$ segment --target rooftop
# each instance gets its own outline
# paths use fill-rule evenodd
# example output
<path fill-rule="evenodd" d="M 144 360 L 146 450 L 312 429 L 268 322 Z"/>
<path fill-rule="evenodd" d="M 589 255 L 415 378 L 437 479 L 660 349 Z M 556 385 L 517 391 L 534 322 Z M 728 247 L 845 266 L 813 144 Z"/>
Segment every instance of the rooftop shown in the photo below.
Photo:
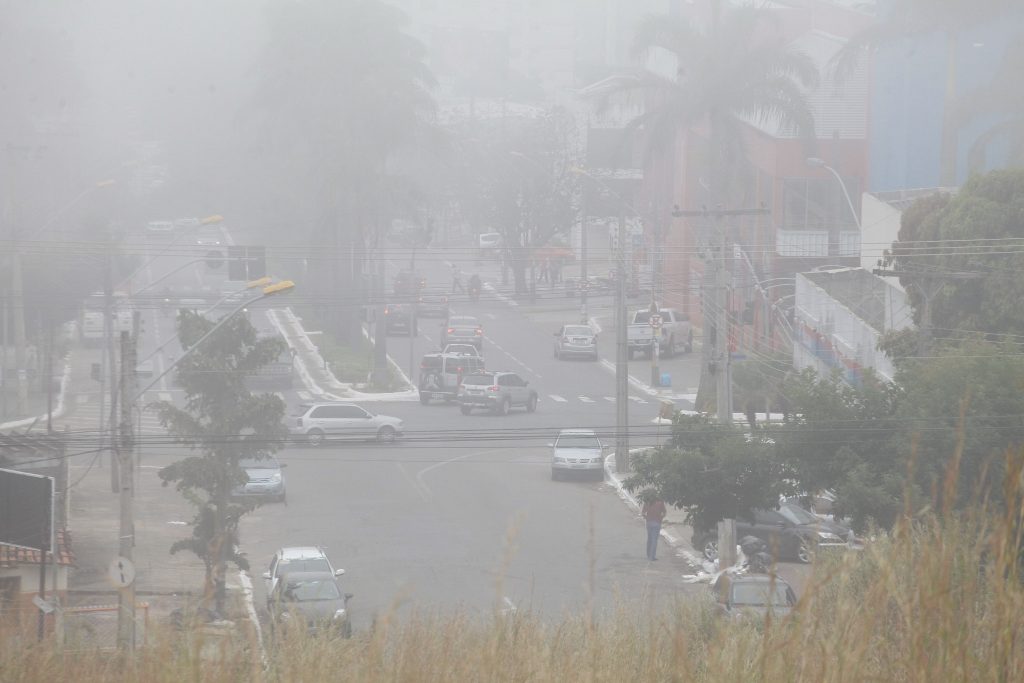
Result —
<path fill-rule="evenodd" d="M 29 549 L 0 543 L 0 568 L 12 568 L 26 564 L 40 564 L 41 551 L 34 549 Z M 75 562 L 75 558 L 71 548 L 71 540 L 69 531 L 60 529 L 56 531 L 57 562 L 58 566 L 72 566 Z M 47 552 L 47 562 L 53 563 L 53 553 Z"/>
<path fill-rule="evenodd" d="M 829 293 L 832 297 L 878 331 L 885 331 L 886 297 L 887 283 L 881 278 L 862 268 L 844 268 L 799 274 Z"/>

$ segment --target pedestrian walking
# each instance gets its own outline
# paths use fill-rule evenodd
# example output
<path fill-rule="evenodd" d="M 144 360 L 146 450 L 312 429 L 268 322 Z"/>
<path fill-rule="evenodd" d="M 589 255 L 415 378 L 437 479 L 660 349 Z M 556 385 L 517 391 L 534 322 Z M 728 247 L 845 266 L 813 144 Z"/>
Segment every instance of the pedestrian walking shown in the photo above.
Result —
<path fill-rule="evenodd" d="M 647 490 L 642 495 L 643 505 L 641 513 L 645 520 L 647 533 L 647 557 L 649 561 L 656 561 L 657 548 L 662 522 L 667 513 L 666 506 L 657 493 L 651 490 Z"/>
<path fill-rule="evenodd" d="M 456 264 L 452 264 L 452 292 L 453 294 L 457 292 L 465 293 L 465 289 L 462 282 L 461 273 L 460 269 Z"/>
<path fill-rule="evenodd" d="M 540 264 L 538 282 L 549 282 L 549 263 L 548 259 L 543 259 Z"/>

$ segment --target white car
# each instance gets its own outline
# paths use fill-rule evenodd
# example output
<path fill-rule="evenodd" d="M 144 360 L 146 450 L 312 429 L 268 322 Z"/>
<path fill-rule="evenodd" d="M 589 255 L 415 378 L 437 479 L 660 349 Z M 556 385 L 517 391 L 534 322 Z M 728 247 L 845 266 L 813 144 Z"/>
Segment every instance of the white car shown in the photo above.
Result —
<path fill-rule="evenodd" d="M 357 405 L 350 403 L 315 403 L 299 405 L 299 411 L 293 418 L 292 433 L 303 437 L 310 446 L 320 446 L 328 439 L 374 440 L 385 442 L 392 442 L 404 433 L 403 421 L 398 418 L 375 414 Z"/>
<path fill-rule="evenodd" d="M 501 234 L 496 232 L 484 233 L 479 235 L 478 242 L 479 249 L 482 251 L 494 250 L 500 246 L 502 241 Z"/>
<path fill-rule="evenodd" d="M 574 472 L 595 473 L 603 480 L 603 473 L 604 447 L 594 430 L 588 429 L 565 429 L 560 431 L 556 440 L 553 444 L 549 444 L 553 449 L 552 454 L 551 475 L 553 480 L 558 480 Z"/>

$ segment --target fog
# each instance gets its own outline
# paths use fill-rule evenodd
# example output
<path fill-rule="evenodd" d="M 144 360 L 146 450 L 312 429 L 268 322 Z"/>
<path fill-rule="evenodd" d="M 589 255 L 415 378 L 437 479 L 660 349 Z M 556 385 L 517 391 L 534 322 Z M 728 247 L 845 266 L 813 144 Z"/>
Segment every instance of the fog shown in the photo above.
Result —
<path fill-rule="evenodd" d="M 1024 288 L 1017 282 L 1024 141 L 1024 9 L 1004 0 L 394 0 L 0 0 L 0 448 L 0 467 L 53 468 L 68 497 L 54 524 L 74 531 L 80 569 L 54 569 L 63 596 L 108 592 L 100 577 L 111 557 L 131 558 L 160 618 L 184 606 L 172 600 L 192 591 L 224 613 L 224 593 L 253 578 L 258 621 L 277 624 L 278 567 L 287 548 L 328 553 L 343 591 L 357 594 L 350 624 L 367 629 L 379 615 L 414 604 L 481 612 L 535 609 L 546 618 L 627 603 L 654 610 L 668 594 L 696 596 L 737 529 L 773 541 L 782 577 L 802 595 L 819 544 L 860 548 L 868 529 L 888 528 L 931 494 L 962 510 L 974 494 L 1004 496 L 991 455 L 1019 444 L 1019 342 L 1024 336 Z M 942 483 L 958 414 L 993 420 L 965 439 L 962 484 Z M 24 453 L 59 447 L 61 455 L 37 460 Z"/>

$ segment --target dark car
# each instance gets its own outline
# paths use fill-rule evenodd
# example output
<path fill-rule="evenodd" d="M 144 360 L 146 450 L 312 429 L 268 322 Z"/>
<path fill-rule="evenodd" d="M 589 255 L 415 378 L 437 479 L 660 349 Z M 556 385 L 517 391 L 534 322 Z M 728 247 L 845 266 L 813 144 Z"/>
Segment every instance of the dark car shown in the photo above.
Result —
<path fill-rule="evenodd" d="M 720 607 L 729 616 L 740 617 L 746 614 L 765 617 L 769 612 L 774 616 L 782 616 L 789 613 L 796 602 L 795 593 L 788 583 L 781 578 L 767 575 L 738 575 L 723 572 L 711 586 Z"/>
<path fill-rule="evenodd" d="M 470 316 L 450 316 L 441 327 L 440 340 L 441 349 L 451 343 L 460 343 L 471 344 L 479 350 L 483 349 L 483 330 L 477 318 Z"/>
<path fill-rule="evenodd" d="M 418 296 L 426 285 L 426 278 L 419 273 L 407 270 L 402 270 L 396 276 L 393 283 L 394 294 L 401 296 Z"/>
<path fill-rule="evenodd" d="M 417 314 L 422 317 L 446 318 L 450 315 L 448 296 L 441 294 L 421 294 L 417 303 Z"/>
<path fill-rule="evenodd" d="M 753 523 L 747 519 L 736 519 L 736 537 L 754 536 L 764 541 L 775 559 L 794 560 L 805 563 L 810 562 L 818 549 L 847 547 L 854 537 L 850 529 L 842 525 L 816 516 L 792 502 L 782 502 L 778 510 L 755 510 Z M 717 530 L 695 532 L 693 536 L 693 546 L 703 553 L 708 560 L 717 559 L 718 549 Z"/>
<path fill-rule="evenodd" d="M 302 626 L 312 633 L 331 630 L 346 637 L 351 636 L 352 628 L 348 615 L 347 604 L 353 595 L 341 592 L 332 572 L 292 572 L 285 575 L 275 585 L 269 602 L 273 628 Z"/>
<path fill-rule="evenodd" d="M 416 336 L 418 326 L 416 320 L 415 311 L 413 306 L 409 304 L 399 303 L 394 303 L 386 305 L 384 310 L 385 322 L 385 334 L 390 335 L 398 333 L 411 336 Z"/>

